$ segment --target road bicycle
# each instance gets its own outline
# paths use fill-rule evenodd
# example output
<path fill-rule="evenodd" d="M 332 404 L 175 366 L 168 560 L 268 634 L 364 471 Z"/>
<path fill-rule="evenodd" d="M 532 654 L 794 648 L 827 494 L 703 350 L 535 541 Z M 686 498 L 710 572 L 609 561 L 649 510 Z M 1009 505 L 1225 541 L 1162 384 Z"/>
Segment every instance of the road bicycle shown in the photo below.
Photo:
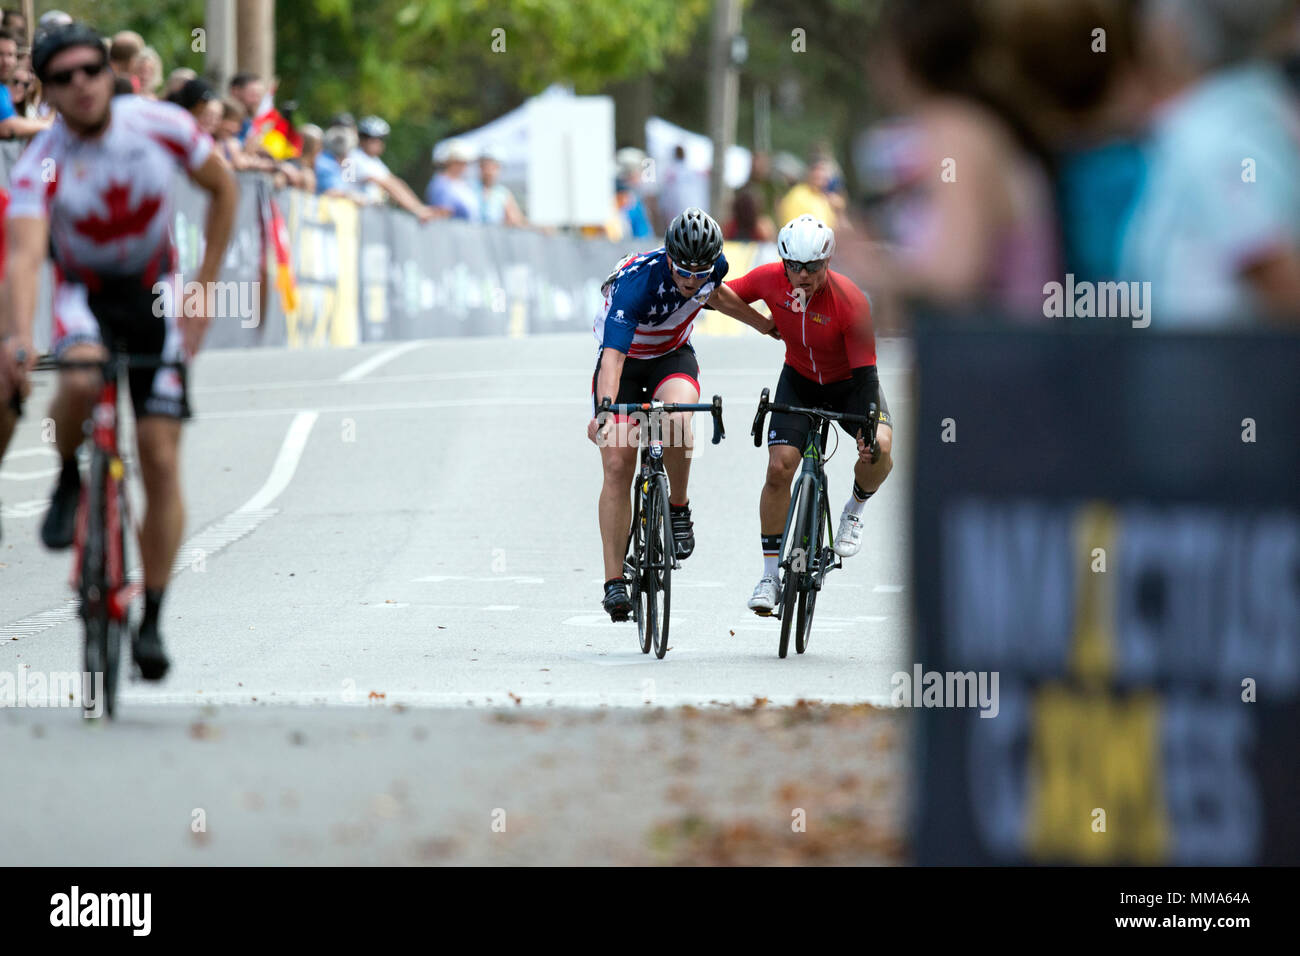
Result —
<path fill-rule="evenodd" d="M 138 549 L 138 530 L 131 517 L 125 465 L 119 450 L 119 398 L 122 378 L 130 369 L 182 368 L 179 363 L 162 361 L 155 355 L 136 356 L 115 352 L 105 361 L 74 361 L 43 359 L 36 368 L 97 372 L 101 377 L 101 386 L 83 430 L 90 443 L 88 479 L 83 482 L 76 523 L 75 558 L 70 584 L 77 593 L 84 632 L 84 676 L 83 706 L 88 716 L 114 716 L 123 637 L 129 634 L 130 606 L 143 590 L 139 581 L 130 579 L 127 547 L 129 538 Z"/>
<path fill-rule="evenodd" d="M 713 445 L 725 438 L 721 397 L 715 395 L 711 404 L 666 404 L 656 400 L 644 403 L 613 404 L 606 398 L 598 412 L 633 416 L 639 425 L 640 469 L 633 486 L 632 515 L 624 564 L 624 575 L 627 580 L 642 653 L 649 653 L 652 646 L 658 659 L 662 659 L 667 652 L 671 598 L 671 572 L 679 566 L 675 554 L 669 506 L 669 479 L 663 463 L 662 421 L 665 415 L 681 412 L 710 412 L 713 420 Z"/>
<path fill-rule="evenodd" d="M 780 658 L 786 658 L 793 624 L 796 652 L 803 654 L 808 646 L 817 596 L 830 569 L 842 568 L 842 561 L 831 546 L 834 536 L 824 464 L 826 445 L 831 423 L 861 427 L 869 447 L 876 448 L 877 403 L 870 403 L 866 417 L 820 409 L 798 407 L 770 402 L 768 389 L 763 388 L 752 430 L 755 446 L 761 448 L 766 414 L 776 412 L 807 416 L 812 426 L 803 453 L 801 470 L 796 479 L 782 537 L 779 566 L 781 573 L 777 605 L 772 614 L 781 620 L 778 654 Z"/>

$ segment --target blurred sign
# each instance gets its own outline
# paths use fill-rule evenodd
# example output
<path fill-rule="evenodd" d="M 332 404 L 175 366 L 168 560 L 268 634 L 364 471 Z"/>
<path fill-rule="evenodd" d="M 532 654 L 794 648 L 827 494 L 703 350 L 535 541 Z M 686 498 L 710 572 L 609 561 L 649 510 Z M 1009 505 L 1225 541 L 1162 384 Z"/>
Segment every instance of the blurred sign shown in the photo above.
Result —
<path fill-rule="evenodd" d="M 920 708 L 914 844 L 922 864 L 1271 864 L 1300 862 L 1300 825 L 1294 812 L 1300 703 L 1300 337 L 1035 333 L 927 328 L 919 335 L 914 558 L 918 638 L 911 704 Z M 994 697 L 965 707 L 947 691 L 964 680 Z"/>
<path fill-rule="evenodd" d="M 603 96 L 585 97 L 536 97 L 527 103 L 529 163 L 527 175 L 528 213 L 531 223 L 543 226 L 603 225 L 612 213 L 614 192 L 614 104 L 611 98 Z"/>

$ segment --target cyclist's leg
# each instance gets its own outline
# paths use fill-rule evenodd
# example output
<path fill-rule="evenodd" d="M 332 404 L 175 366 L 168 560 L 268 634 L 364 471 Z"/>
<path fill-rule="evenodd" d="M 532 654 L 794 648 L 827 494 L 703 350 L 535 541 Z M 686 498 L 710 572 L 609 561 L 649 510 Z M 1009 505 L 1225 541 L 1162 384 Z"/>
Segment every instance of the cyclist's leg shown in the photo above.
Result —
<path fill-rule="evenodd" d="M 859 444 L 857 460 L 854 467 L 854 484 L 842 510 L 835 539 L 835 552 L 844 557 L 855 555 L 860 548 L 862 532 L 862 515 L 868 501 L 880 487 L 892 469 L 892 428 L 887 404 L 873 370 L 871 381 L 867 387 L 854 390 L 847 398 L 844 410 L 848 414 L 866 415 L 872 402 L 877 404 L 876 420 L 877 424 L 876 439 L 879 451 L 878 457 L 872 462 L 872 448 L 865 447 L 862 428 L 846 429 Z"/>
<path fill-rule="evenodd" d="M 75 534 L 75 517 L 80 491 L 80 476 L 77 468 L 76 453 L 84 438 L 83 425 L 90 415 L 93 404 L 102 384 L 98 373 L 92 369 L 60 371 L 48 414 L 54 425 L 55 444 L 61 460 L 60 475 L 52 494 L 51 505 L 42 523 L 41 534 L 43 542 L 50 548 L 64 548 L 71 544 Z M 98 324 L 88 306 L 85 286 L 56 279 L 53 302 L 53 330 L 52 351 L 57 360 L 102 362 L 107 354 L 101 342 Z"/>
<path fill-rule="evenodd" d="M 598 516 L 602 542 L 604 577 L 606 582 L 623 577 L 623 565 L 631 519 L 630 490 L 637 465 L 638 433 L 636 422 L 618 414 L 609 425 L 604 437 L 599 439 L 603 476 L 602 487 L 598 504 Z M 615 404 L 642 402 L 645 398 L 642 374 L 646 363 L 628 358 L 625 363 Z M 599 360 L 592 381 L 593 409 L 596 401 L 594 391 L 599 369 Z"/>
<path fill-rule="evenodd" d="M 760 516 L 761 532 L 765 539 L 782 535 L 790 503 L 792 481 L 800 465 L 812 425 L 805 416 L 774 412 L 770 416 L 768 431 L 769 464 L 760 499 Z M 806 386 L 801 388 L 801 376 L 788 366 L 784 366 L 773 399 L 776 404 L 816 407 L 816 397 Z M 770 550 L 766 539 L 763 546 L 765 554 Z"/>
<path fill-rule="evenodd" d="M 669 478 L 670 496 L 670 514 L 676 559 L 683 560 L 693 553 L 695 542 L 689 500 L 688 486 L 693 444 L 690 413 L 674 413 L 664 420 L 664 466 Z M 686 346 L 656 361 L 654 397 L 666 403 L 694 404 L 699 402 L 698 363 L 693 349 Z"/>

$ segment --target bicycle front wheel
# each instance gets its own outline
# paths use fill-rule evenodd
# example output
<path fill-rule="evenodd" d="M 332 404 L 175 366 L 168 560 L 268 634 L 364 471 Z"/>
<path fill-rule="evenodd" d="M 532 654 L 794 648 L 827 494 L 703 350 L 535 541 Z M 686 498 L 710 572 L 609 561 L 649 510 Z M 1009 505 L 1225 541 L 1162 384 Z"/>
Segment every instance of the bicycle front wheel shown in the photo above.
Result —
<path fill-rule="evenodd" d="M 652 619 L 655 623 L 653 636 L 655 654 L 660 660 L 664 657 L 668 649 L 671 596 L 671 575 L 674 558 L 674 542 L 671 526 L 667 477 L 661 474 L 655 477 L 650 489 L 648 510 L 651 516 L 647 525 L 648 551 L 650 555 L 650 577 L 653 581 L 654 591 L 652 602 L 656 605 Z"/>
<path fill-rule="evenodd" d="M 826 573 L 829 532 L 829 520 L 824 489 L 819 486 L 815 497 L 816 501 L 812 509 L 813 521 L 808 550 L 809 556 L 808 573 L 805 579 L 806 587 L 799 593 L 795 646 L 798 654 L 803 654 L 809 645 L 811 628 L 817 596 Z"/>
<path fill-rule="evenodd" d="M 781 601 L 781 624 L 778 654 L 780 658 L 786 658 L 788 651 L 790 634 L 797 615 L 796 605 L 801 603 L 801 595 L 806 585 L 810 551 L 809 543 L 813 500 L 813 478 L 805 476 L 798 481 L 791 503 L 790 518 L 782 545 L 781 567 L 783 571 Z"/>
<path fill-rule="evenodd" d="M 653 600 L 652 594 L 648 593 L 644 569 L 646 565 L 646 515 L 642 508 L 643 497 L 639 478 L 632 497 L 632 520 L 627 557 L 624 563 L 624 575 L 629 583 L 629 593 L 633 606 L 632 613 L 637 625 L 639 645 L 642 653 L 649 653 L 652 641 L 652 630 L 649 623 L 649 607 Z"/>

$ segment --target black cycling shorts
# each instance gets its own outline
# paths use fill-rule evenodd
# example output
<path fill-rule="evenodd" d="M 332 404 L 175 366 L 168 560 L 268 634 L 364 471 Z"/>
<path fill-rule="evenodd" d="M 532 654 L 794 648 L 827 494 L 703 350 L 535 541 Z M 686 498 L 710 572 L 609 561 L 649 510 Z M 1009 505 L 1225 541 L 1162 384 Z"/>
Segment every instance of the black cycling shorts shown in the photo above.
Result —
<path fill-rule="evenodd" d="M 147 286 L 137 278 L 106 279 L 101 277 L 100 289 L 85 291 L 85 302 L 98 325 L 99 338 L 107 348 L 130 355 L 178 361 L 182 354 L 178 320 L 166 313 L 180 308 L 180 303 L 166 302 L 167 308 L 161 308 L 152 286 Z M 188 395 L 186 366 L 178 362 L 178 367 L 128 369 L 127 377 L 134 413 L 137 419 L 153 415 L 185 420 L 191 417 Z"/>
<path fill-rule="evenodd" d="M 689 380 L 699 392 L 699 365 L 693 348 L 688 344 L 670 353 L 651 359 L 641 359 L 627 358 L 624 363 L 618 393 L 614 398 L 614 404 L 636 404 L 650 401 L 663 383 L 669 379 L 679 377 Z M 595 394 L 603 348 L 598 355 L 596 368 L 592 380 L 593 411 L 598 411 L 600 398 Z"/>
<path fill-rule="evenodd" d="M 820 384 L 805 378 L 788 365 L 784 365 L 772 402 L 782 404 L 821 409 L 866 417 L 872 402 L 877 404 L 876 422 L 893 427 L 875 366 L 868 367 L 860 382 L 850 379 L 832 383 Z M 770 418 L 768 434 L 768 445 L 792 445 L 801 451 L 806 447 L 812 423 L 805 415 L 773 412 Z M 859 426 L 848 427 L 841 425 L 842 430 L 855 439 L 860 430 Z"/>

